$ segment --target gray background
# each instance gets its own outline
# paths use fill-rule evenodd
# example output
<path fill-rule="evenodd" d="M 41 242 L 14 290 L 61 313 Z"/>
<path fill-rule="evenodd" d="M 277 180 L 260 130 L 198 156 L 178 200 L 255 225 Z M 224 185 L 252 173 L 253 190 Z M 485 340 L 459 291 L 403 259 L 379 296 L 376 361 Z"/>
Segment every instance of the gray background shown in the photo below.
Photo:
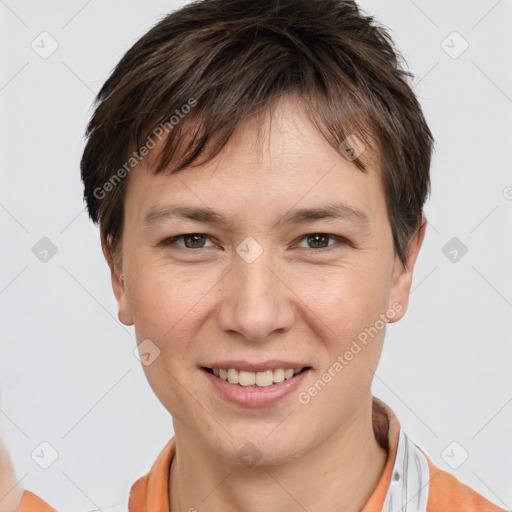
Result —
<path fill-rule="evenodd" d="M 119 323 L 107 266 L 101 253 L 98 230 L 89 220 L 84 209 L 78 165 L 93 97 L 124 52 L 162 16 L 181 4 L 169 1 L 37 1 L 0 0 L 1 73 L 0 78 L 2 186 L 0 190 L 1 261 L 0 272 L 1 341 L 0 375 L 3 391 L 0 426 L 23 486 L 41 495 L 57 508 L 71 512 L 125 505 L 131 484 L 145 473 L 173 433 L 171 419 L 153 393 L 134 354 L 134 330 Z M 374 383 L 374 394 L 392 406 L 406 432 L 430 455 L 432 461 L 504 508 L 512 509 L 512 379 L 511 375 L 512 281 L 512 176 L 509 151 L 512 132 L 512 81 L 510 60 L 512 0 L 453 1 L 399 0 L 381 2 L 366 0 L 359 4 L 388 27 L 416 76 L 414 87 L 438 144 L 432 168 L 433 193 L 426 210 L 430 224 L 416 270 L 409 312 L 401 322 L 389 326 L 384 352 Z M 30 456 L 46 440 L 60 455 L 48 469 L 42 469 Z M 58 248 L 44 263 L 33 253 L 33 247 L 45 236 Z M 43 445 L 44 460 L 52 451 Z"/>

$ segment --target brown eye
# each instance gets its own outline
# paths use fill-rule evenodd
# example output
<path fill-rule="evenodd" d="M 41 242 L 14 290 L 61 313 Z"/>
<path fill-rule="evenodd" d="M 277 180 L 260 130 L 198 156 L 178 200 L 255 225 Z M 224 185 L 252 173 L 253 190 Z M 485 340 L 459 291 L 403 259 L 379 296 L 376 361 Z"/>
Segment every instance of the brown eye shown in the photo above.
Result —
<path fill-rule="evenodd" d="M 161 245 L 168 246 L 177 245 L 184 248 L 189 249 L 198 249 L 206 247 L 204 242 L 209 238 L 208 235 L 197 233 L 190 233 L 176 236 L 162 241 Z M 183 240 L 183 244 L 178 243 L 176 242 Z M 213 246 L 213 244 L 210 245 Z"/>
<path fill-rule="evenodd" d="M 185 246 L 188 248 L 200 248 L 204 246 L 204 244 L 205 238 L 204 240 L 205 235 L 199 234 L 188 234 L 183 236 L 183 238 L 185 242 Z"/>
<path fill-rule="evenodd" d="M 306 249 L 316 250 L 319 249 L 328 249 L 337 244 L 335 243 L 329 244 L 329 239 L 334 239 L 339 241 L 339 243 L 346 243 L 346 240 L 342 237 L 335 235 L 328 234 L 322 233 L 313 233 L 305 235 L 300 239 L 306 241 L 307 245 Z"/>
<path fill-rule="evenodd" d="M 311 234 L 313 235 L 308 235 L 307 238 L 308 244 L 312 244 L 312 248 L 323 248 L 328 246 L 329 244 L 329 236 L 321 234 Z"/>

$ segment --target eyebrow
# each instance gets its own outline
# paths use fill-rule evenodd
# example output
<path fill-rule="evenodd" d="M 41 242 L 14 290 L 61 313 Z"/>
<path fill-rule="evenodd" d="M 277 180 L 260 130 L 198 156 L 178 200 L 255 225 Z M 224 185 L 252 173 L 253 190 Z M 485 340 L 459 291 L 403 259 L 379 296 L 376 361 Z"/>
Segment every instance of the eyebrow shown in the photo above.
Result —
<path fill-rule="evenodd" d="M 363 225 L 371 223 L 369 218 L 365 212 L 361 210 L 343 203 L 335 203 L 319 207 L 315 207 L 295 209 L 291 210 L 281 218 L 276 220 L 274 225 L 293 224 L 300 224 L 323 219 L 331 219 L 348 220 Z M 163 205 L 165 206 L 153 207 L 148 210 L 144 218 L 144 227 L 148 227 L 153 224 L 164 219 L 175 218 L 182 218 L 202 222 L 223 225 L 230 230 L 233 230 L 233 224 L 221 214 L 207 208 L 203 208 L 184 205 Z"/>

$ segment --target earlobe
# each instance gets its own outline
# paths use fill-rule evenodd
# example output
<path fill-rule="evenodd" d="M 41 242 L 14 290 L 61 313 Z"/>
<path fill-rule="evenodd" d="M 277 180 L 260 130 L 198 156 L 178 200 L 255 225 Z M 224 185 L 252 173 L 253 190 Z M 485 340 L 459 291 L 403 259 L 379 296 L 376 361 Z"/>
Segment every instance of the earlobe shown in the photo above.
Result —
<path fill-rule="evenodd" d="M 118 305 L 118 315 L 119 321 L 125 325 L 129 326 L 134 324 L 133 318 L 125 290 L 125 281 L 124 274 L 116 270 L 112 256 L 107 247 L 102 242 L 102 248 L 104 256 L 110 268 L 112 288 Z"/>
<path fill-rule="evenodd" d="M 117 301 L 118 307 L 118 317 L 121 323 L 128 326 L 134 324 L 133 319 L 130 307 L 127 298 L 125 289 L 124 274 L 117 274 L 115 270 L 111 269 L 111 277 L 113 290 Z"/>
<path fill-rule="evenodd" d="M 405 314 L 407 310 L 409 297 L 412 281 L 414 268 L 425 236 L 427 221 L 425 216 L 423 216 L 421 226 L 411 240 L 409 246 L 406 263 L 403 263 L 397 256 L 395 259 L 395 265 L 391 290 L 389 301 L 389 308 L 393 308 L 393 304 L 400 304 L 401 308 L 399 313 L 387 322 L 392 323 L 401 319 Z"/>

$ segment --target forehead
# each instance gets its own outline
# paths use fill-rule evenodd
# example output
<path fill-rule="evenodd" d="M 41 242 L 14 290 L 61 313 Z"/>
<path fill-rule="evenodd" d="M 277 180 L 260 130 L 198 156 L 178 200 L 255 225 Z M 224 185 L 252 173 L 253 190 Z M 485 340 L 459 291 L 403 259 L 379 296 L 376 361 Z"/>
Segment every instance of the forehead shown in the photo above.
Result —
<path fill-rule="evenodd" d="M 215 158 L 199 166 L 186 168 L 176 174 L 170 174 L 164 170 L 156 175 L 155 170 L 159 146 L 134 169 L 129 177 L 125 203 L 126 214 L 139 224 L 170 204 L 177 203 L 223 211 L 228 215 L 254 215 L 263 216 L 263 212 L 272 212 L 272 218 L 281 211 L 288 210 L 295 205 L 306 206 L 342 202 L 353 209 L 364 213 L 371 218 L 385 202 L 380 177 L 369 150 L 362 155 L 367 171 L 363 172 L 341 152 L 332 147 L 308 118 L 307 113 L 299 101 L 288 98 L 281 101 L 261 123 L 261 118 L 248 118 L 235 132 L 228 143 Z"/>

